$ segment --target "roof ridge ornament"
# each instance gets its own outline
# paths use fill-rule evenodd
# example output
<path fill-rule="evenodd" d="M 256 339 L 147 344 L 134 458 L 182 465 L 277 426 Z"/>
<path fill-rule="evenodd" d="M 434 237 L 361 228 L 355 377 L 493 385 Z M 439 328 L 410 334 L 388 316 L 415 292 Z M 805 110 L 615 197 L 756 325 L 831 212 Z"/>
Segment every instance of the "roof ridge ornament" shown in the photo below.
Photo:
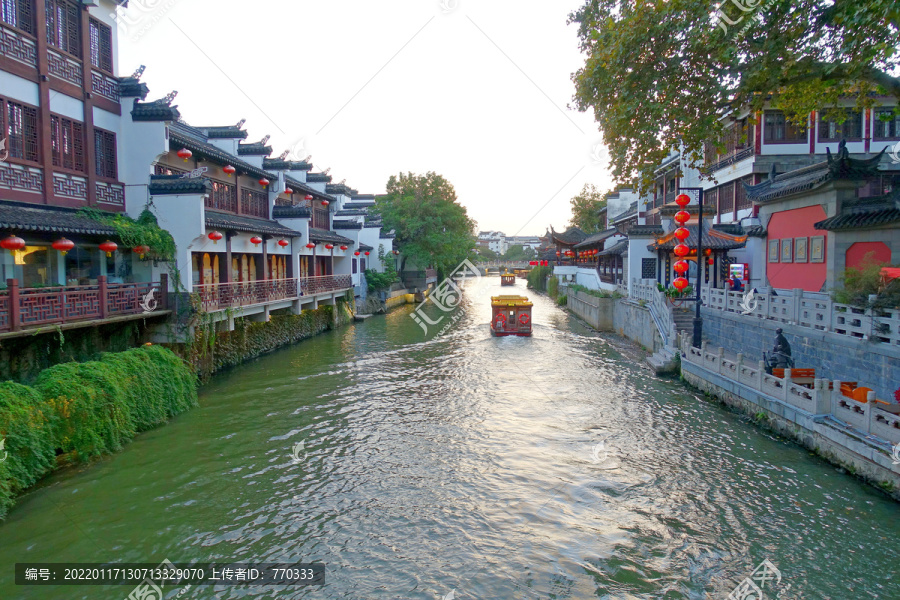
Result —
<path fill-rule="evenodd" d="M 247 120 L 242 118 L 235 126 L 236 129 L 240 130 L 246 122 L 246 121 Z"/>
<path fill-rule="evenodd" d="M 288 149 L 283 152 L 278 158 L 279 161 L 285 161 L 289 155 L 291 151 L 292 150 Z"/>
<path fill-rule="evenodd" d="M 173 91 L 163 98 L 149 103 L 148 104 L 163 106 L 170 106 L 173 101 L 178 94 L 178 92 L 173 90 Z"/>
<path fill-rule="evenodd" d="M 269 140 L 271 136 L 269 135 L 265 135 L 259 143 L 259 145 L 266 146 L 266 145 Z"/>
<path fill-rule="evenodd" d="M 139 80 L 145 71 L 146 70 L 146 66 L 144 65 L 140 65 L 138 69 L 135 71 L 131 77 L 134 79 Z"/>

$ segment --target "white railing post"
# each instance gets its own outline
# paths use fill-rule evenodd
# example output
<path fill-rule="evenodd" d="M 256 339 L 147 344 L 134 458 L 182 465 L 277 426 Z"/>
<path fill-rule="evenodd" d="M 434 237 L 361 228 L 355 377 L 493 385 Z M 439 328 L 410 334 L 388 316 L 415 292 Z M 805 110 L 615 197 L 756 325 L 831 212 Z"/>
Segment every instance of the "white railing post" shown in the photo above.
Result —
<path fill-rule="evenodd" d="M 783 386 L 784 400 L 786 403 L 790 403 L 790 387 L 792 382 L 791 369 L 789 368 L 784 368 Z"/>
<path fill-rule="evenodd" d="M 874 414 L 875 398 L 875 392 L 870 390 L 867 394 L 867 401 L 865 406 L 866 416 L 867 432 L 872 434 L 873 428 L 873 422 L 875 418 Z"/>
<path fill-rule="evenodd" d="M 799 325 L 801 319 L 803 290 L 799 288 L 793 288 L 793 298 L 792 317 L 791 322 L 795 325 Z"/>
<path fill-rule="evenodd" d="M 724 357 L 725 352 L 723 347 L 719 347 L 717 357 L 717 373 L 722 374 L 723 369 Z"/>
<path fill-rule="evenodd" d="M 763 386 L 763 382 L 765 374 L 765 363 L 762 359 L 758 363 L 757 379 L 756 386 L 759 391 L 761 391 Z"/>

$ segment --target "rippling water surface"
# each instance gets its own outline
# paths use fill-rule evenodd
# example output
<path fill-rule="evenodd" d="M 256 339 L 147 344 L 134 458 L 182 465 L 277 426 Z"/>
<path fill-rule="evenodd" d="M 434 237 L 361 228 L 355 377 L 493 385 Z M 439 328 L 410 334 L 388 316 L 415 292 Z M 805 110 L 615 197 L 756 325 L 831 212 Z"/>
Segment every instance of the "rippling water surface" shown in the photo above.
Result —
<path fill-rule="evenodd" d="M 655 379 L 628 344 L 596 334 L 533 292 L 535 333 L 532 338 L 491 338 L 488 329 L 490 293 L 511 293 L 494 278 L 468 288 L 461 318 L 443 335 L 429 340 L 409 316 L 411 306 L 285 349 L 220 376 L 201 391 L 201 407 L 138 439 L 121 453 L 83 469 L 55 475 L 25 498 L 0 527 L 0 598 L 125 599 L 127 587 L 18 588 L 11 583 L 14 562 L 56 562 L 321 561 L 328 565 L 324 588 L 192 588 L 179 598 L 374 598 L 455 599 L 584 598 L 723 598 L 765 558 L 778 567 L 783 581 L 766 587 L 767 597 L 822 599 L 900 598 L 900 513 L 898 505 L 796 446 L 762 433 L 746 420 L 708 402 L 677 381 Z M 292 447 L 303 441 L 300 463 L 292 458 Z"/>

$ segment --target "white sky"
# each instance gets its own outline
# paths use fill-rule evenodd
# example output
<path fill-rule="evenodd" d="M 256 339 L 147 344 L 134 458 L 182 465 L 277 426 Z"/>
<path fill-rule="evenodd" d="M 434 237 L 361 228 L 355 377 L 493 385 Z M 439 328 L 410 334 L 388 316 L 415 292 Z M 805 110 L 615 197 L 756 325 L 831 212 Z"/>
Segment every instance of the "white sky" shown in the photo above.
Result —
<path fill-rule="evenodd" d="M 598 131 L 590 115 L 567 109 L 574 91 L 570 76 L 583 62 L 577 48 L 576 28 L 566 24 L 567 14 L 581 4 L 580 0 L 545 1 L 451 0 L 332 1 L 290 0 L 133 0 L 126 15 L 137 24 L 120 33 L 120 74 L 129 74 L 143 63 L 148 68 L 142 80 L 151 87 L 150 101 L 178 89 L 176 103 L 186 121 L 194 125 L 228 125 L 246 117 L 250 142 L 270 133 L 275 155 L 300 143 L 300 157 L 310 154 L 316 171 L 331 167 L 331 175 L 363 193 L 383 193 L 389 176 L 403 171 L 440 173 L 454 185 L 460 200 L 481 230 L 502 230 L 508 235 L 541 235 L 549 224 L 562 231 L 570 216 L 569 200 L 588 181 L 604 191 L 612 187 Z"/>

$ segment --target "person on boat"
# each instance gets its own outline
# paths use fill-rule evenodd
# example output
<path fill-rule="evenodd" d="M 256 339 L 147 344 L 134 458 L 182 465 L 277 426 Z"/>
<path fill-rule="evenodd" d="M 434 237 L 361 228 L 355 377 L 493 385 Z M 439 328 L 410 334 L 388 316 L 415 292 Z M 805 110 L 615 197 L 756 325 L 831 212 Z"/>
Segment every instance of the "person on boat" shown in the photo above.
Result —
<path fill-rule="evenodd" d="M 774 366 L 780 368 L 787 368 L 792 361 L 791 348 L 781 328 L 777 328 L 776 333 L 775 344 L 772 353 L 773 354 Z"/>

